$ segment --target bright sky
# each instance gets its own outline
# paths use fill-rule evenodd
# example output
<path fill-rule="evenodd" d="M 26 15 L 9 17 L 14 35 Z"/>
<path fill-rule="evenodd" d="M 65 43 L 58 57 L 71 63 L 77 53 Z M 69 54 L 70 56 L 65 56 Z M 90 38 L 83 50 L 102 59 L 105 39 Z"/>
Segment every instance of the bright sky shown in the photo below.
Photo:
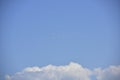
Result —
<path fill-rule="evenodd" d="M 1 34 L 1 41 L 0 64 L 0 75 L 2 76 L 6 74 L 13 74 L 24 69 L 24 68 L 32 66 L 45 66 L 49 64 L 56 65 L 65 65 L 70 63 L 71 62 L 75 62 L 80 64 L 85 67 L 92 69 L 98 67 L 107 67 L 111 65 L 119 65 L 119 30 L 118 15 L 119 15 L 117 2 L 110 0 L 73 0 L 75 1 L 69 0 L 19 0 L 21 1 L 17 0 L 7 1 L 7 0 L 2 3 L 1 10 L 2 11 L 1 15 L 2 21 Z"/>

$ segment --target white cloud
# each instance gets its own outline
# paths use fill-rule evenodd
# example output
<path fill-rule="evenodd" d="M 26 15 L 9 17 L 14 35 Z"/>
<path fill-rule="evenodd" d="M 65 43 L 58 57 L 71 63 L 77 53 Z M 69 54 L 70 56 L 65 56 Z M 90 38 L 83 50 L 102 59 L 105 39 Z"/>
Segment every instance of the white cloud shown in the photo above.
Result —
<path fill-rule="evenodd" d="M 21 72 L 16 73 L 15 75 L 9 76 L 7 74 L 6 80 L 90 80 L 89 77 L 91 73 L 91 71 L 89 69 L 85 68 L 84 68 L 80 65 L 76 63 L 71 62 L 69 65 L 60 66 L 56 66 L 50 65 L 43 67 L 39 68 L 41 67 L 30 67 L 25 69 Z"/>
<path fill-rule="evenodd" d="M 99 68 L 95 69 L 95 72 L 97 80 L 120 80 L 120 65 L 118 66 L 111 66 L 105 69 L 101 69 Z"/>
<path fill-rule="evenodd" d="M 83 67 L 79 64 L 72 62 L 70 64 L 62 66 L 58 66 L 50 65 L 43 67 L 29 67 L 24 69 L 23 71 L 15 73 L 15 74 L 11 76 L 7 75 L 6 78 L 6 80 L 91 80 L 91 76 L 95 76 L 96 78 L 96 80 L 120 80 L 120 66 L 112 66 L 108 68 L 104 69 L 96 68 L 95 70 L 91 70 Z"/>

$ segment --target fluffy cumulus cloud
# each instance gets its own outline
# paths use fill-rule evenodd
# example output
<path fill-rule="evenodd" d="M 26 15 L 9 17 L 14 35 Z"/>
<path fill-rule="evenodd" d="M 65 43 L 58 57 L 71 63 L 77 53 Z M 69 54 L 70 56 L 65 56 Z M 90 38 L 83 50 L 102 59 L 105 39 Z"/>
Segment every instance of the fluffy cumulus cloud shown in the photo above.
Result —
<path fill-rule="evenodd" d="M 95 75 L 96 76 L 96 80 L 120 80 L 120 66 L 112 66 L 106 69 L 102 69 L 98 68 L 94 70 L 91 70 L 87 68 L 83 67 L 80 64 L 72 62 L 68 65 L 60 66 L 49 65 L 44 67 L 29 67 L 24 69 L 23 71 L 15 73 L 16 74 L 9 76 L 11 75 L 6 75 L 6 78 L 4 79 L 9 80 L 91 80 L 91 76 Z"/>
<path fill-rule="evenodd" d="M 120 80 L 120 65 L 118 66 L 110 66 L 109 68 L 103 69 L 99 68 L 95 69 L 94 74 L 95 72 L 97 80 Z"/>

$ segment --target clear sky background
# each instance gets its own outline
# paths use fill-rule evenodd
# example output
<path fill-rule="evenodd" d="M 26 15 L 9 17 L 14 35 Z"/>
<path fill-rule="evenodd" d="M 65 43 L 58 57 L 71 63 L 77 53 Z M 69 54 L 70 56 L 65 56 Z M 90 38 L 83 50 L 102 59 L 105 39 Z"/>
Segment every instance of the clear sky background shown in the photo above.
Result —
<path fill-rule="evenodd" d="M 115 0 L 58 0 L 19 0 L 5 0 L 6 1 L 3 1 L 0 10 L 1 8 L 1 23 L 2 25 L 0 34 L 1 38 L 0 55 L 0 75 L 2 76 L 5 74 L 12 74 L 25 68 L 25 67 L 32 66 L 44 66 L 49 64 L 58 65 L 62 65 L 67 64 L 72 61 L 72 62 L 76 62 L 80 64 L 85 67 L 91 68 L 92 69 L 98 67 L 106 67 L 110 65 L 116 65 L 120 64 L 119 61 L 120 54 L 119 53 L 119 19 L 118 2 Z"/>

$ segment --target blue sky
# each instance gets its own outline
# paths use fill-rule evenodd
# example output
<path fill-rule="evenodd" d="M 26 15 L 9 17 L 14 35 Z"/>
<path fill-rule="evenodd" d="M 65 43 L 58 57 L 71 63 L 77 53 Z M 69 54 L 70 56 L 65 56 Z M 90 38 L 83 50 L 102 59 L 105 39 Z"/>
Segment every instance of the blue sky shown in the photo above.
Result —
<path fill-rule="evenodd" d="M 7 1 L 7 0 L 2 3 L 1 10 L 2 11 L 1 15 L 2 21 L 1 34 L 1 42 L 0 63 L 1 67 L 0 69 L 0 73 L 1 75 L 8 74 L 12 74 L 25 68 L 25 67 L 32 66 L 44 66 L 49 64 L 58 65 L 62 65 L 67 64 L 72 61 L 80 64 L 84 66 L 92 69 L 98 67 L 106 67 L 110 65 L 118 65 L 119 63 L 119 31 L 118 6 L 116 1 L 110 0 L 74 0 L 76 1 L 68 0 L 62 0 L 58 1 L 54 0 L 23 0 L 21 1 L 17 0 Z"/>

